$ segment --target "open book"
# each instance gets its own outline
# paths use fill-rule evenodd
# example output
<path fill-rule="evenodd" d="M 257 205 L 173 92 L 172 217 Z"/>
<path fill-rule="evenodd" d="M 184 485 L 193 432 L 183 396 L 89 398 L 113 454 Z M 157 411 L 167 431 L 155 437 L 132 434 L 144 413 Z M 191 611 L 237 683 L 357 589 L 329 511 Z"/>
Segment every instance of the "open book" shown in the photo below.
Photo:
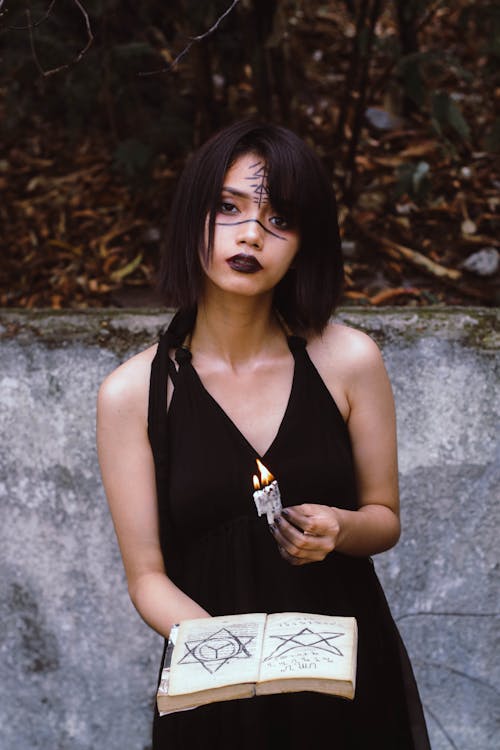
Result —
<path fill-rule="evenodd" d="M 354 698 L 357 660 L 357 624 L 355 618 L 292 612 L 270 614 L 258 613 L 186 620 L 173 628 L 165 654 L 160 683 L 157 694 L 157 705 L 160 714 L 193 708 L 209 703 L 281 692 L 314 691 L 327 693 L 349 699 Z"/>

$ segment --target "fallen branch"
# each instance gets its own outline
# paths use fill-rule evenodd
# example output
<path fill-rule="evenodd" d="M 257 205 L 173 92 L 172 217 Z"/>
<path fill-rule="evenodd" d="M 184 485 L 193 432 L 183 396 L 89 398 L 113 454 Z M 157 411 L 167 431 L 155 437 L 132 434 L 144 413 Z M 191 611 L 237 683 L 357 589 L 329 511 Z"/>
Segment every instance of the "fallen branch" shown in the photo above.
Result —
<path fill-rule="evenodd" d="M 436 262 L 419 252 L 408 247 L 382 237 L 378 237 L 370 234 L 369 238 L 381 245 L 386 253 L 391 257 L 398 260 L 404 259 L 414 266 L 439 279 L 446 279 L 450 281 L 455 282 L 462 280 L 463 276 L 462 272 L 458 270 L 446 267 Z"/>
<path fill-rule="evenodd" d="M 145 225 L 145 220 L 137 219 L 117 227 L 115 227 L 103 235 L 94 238 L 90 240 L 89 245 L 91 249 L 98 248 L 100 257 L 105 258 L 108 252 L 108 244 L 114 239 L 119 236 L 129 232 L 134 229 Z"/>
<path fill-rule="evenodd" d="M 215 32 L 221 23 L 232 11 L 241 0 L 233 0 L 231 5 L 216 21 L 209 30 L 202 34 L 191 38 L 188 44 L 175 58 L 168 66 L 156 70 L 139 72 L 139 76 L 148 76 L 171 71 L 190 50 L 195 43 L 203 40 Z"/>
<path fill-rule="evenodd" d="M 392 303 L 395 298 L 403 296 L 413 296 L 417 298 L 421 296 L 421 292 L 419 289 L 407 287 L 398 287 L 394 288 L 389 288 L 381 291 L 376 294 L 369 297 L 370 304 L 377 306 L 380 305 L 386 305 Z"/>
<path fill-rule="evenodd" d="M 492 236 L 484 235 L 463 235 L 460 240 L 464 243 L 476 244 L 493 246 L 500 247 L 500 240 Z"/>
<path fill-rule="evenodd" d="M 453 287 L 462 293 L 491 304 L 493 300 L 493 295 L 491 291 L 482 289 L 469 285 L 465 275 L 462 271 L 446 267 L 436 262 L 419 252 L 389 239 L 373 234 L 356 223 L 356 227 L 363 236 L 390 257 L 399 261 L 403 260 L 425 273 Z"/>

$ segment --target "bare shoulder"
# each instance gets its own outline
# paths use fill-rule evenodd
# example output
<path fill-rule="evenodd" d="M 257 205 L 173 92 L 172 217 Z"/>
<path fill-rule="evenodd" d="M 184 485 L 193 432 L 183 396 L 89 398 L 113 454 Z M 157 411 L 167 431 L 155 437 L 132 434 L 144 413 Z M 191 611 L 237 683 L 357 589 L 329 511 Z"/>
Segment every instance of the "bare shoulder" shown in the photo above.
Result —
<path fill-rule="evenodd" d="M 129 413 L 136 410 L 143 414 L 147 412 L 147 406 L 151 365 L 157 350 L 157 343 L 128 359 L 109 374 L 100 385 L 98 393 L 98 410 L 106 412 L 125 411 Z"/>
<path fill-rule="evenodd" d="M 307 348 L 312 361 L 335 401 L 345 421 L 349 421 L 354 405 L 359 403 L 367 394 L 373 396 L 381 391 L 387 391 L 390 386 L 381 351 L 376 342 L 364 332 L 349 326 L 331 321 L 321 335 L 313 335 L 308 340 Z"/>
<path fill-rule="evenodd" d="M 336 372 L 351 376 L 362 374 L 369 370 L 383 366 L 383 360 L 381 351 L 378 345 L 372 337 L 360 330 L 337 322 L 330 322 L 320 336 L 312 336 L 308 343 L 308 351 L 315 364 L 328 369 L 333 368 Z"/>

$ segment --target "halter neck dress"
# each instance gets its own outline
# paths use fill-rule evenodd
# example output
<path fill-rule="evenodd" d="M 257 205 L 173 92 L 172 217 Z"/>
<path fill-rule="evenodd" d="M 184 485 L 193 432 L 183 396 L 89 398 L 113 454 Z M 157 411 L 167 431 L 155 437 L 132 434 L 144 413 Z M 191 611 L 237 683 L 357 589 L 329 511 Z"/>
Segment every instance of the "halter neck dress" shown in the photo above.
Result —
<path fill-rule="evenodd" d="M 355 510 L 358 505 L 349 432 L 336 404 L 309 357 L 303 338 L 292 336 L 287 340 L 294 359 L 294 373 L 288 404 L 277 433 L 265 454 L 260 457 L 203 384 L 192 364 L 190 352 L 180 346 L 192 320 L 178 313 L 166 333 L 161 335 L 151 371 L 148 431 L 155 461 L 161 541 L 167 574 L 180 588 L 213 615 L 293 611 L 354 616 L 358 624 L 358 659 L 356 693 L 353 701 L 315 693 L 290 693 L 221 702 L 159 717 L 156 709 L 153 726 L 153 750 L 226 750 L 275 750 L 282 747 L 293 750 L 326 746 L 336 750 L 430 750 L 423 711 L 410 662 L 370 558 L 348 556 L 334 551 L 322 562 L 293 567 L 281 558 L 264 516 L 257 517 L 251 482 L 258 456 L 278 480 L 284 506 L 312 502 Z M 175 386 L 167 414 L 167 379 L 169 374 Z M 176 364 L 169 358 L 174 349 Z"/>

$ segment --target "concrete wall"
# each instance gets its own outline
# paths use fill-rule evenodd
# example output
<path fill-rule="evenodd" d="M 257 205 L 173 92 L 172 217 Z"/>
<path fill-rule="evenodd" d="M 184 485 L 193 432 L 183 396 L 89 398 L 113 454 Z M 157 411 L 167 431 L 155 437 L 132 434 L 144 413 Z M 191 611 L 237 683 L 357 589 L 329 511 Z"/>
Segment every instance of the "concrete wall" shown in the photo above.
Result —
<path fill-rule="evenodd" d="M 150 721 L 162 642 L 140 619 L 128 599 L 120 558 L 98 471 L 94 437 L 96 391 L 101 380 L 124 359 L 152 342 L 170 316 L 159 311 L 104 311 L 80 313 L 0 312 L 0 750 L 146 750 L 149 746 Z M 497 750 L 500 746 L 499 710 L 500 670 L 498 647 L 499 588 L 498 335 L 498 310 L 396 308 L 372 312 L 346 307 L 337 318 L 372 335 L 381 346 L 393 385 L 397 404 L 403 532 L 397 548 L 374 558 L 387 595 L 412 658 L 428 718 L 433 750 Z"/>

